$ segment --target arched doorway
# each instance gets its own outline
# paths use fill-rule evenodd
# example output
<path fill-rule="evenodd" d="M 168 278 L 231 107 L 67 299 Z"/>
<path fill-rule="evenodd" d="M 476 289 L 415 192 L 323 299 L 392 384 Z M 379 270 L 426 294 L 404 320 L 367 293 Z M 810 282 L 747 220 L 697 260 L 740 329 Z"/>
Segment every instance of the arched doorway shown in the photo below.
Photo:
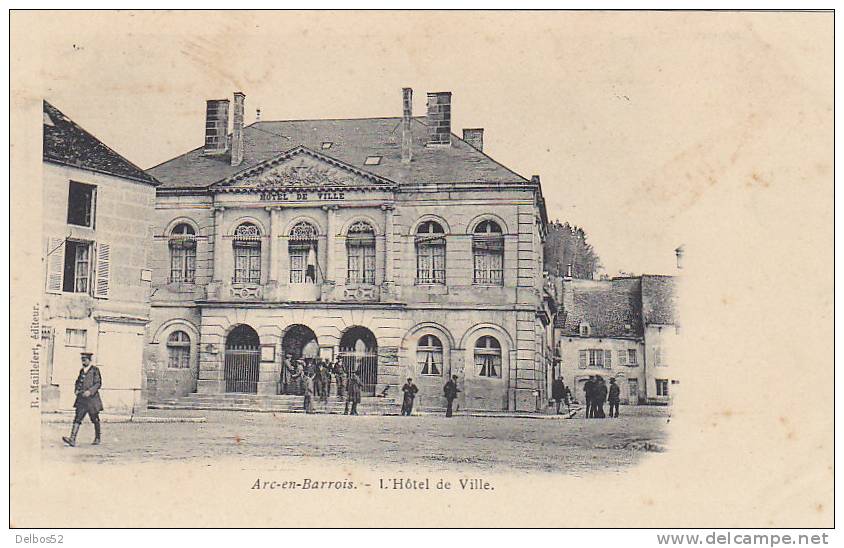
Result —
<path fill-rule="evenodd" d="M 260 353 L 260 341 L 257 332 L 247 324 L 239 324 L 227 335 L 224 365 L 225 391 L 237 393 L 257 393 L 258 376 Z"/>
<path fill-rule="evenodd" d="M 301 358 L 306 360 L 315 359 L 319 356 L 319 346 L 315 333 L 307 326 L 300 324 L 294 324 L 287 328 L 282 339 L 282 367 L 279 392 L 283 394 L 300 394 L 300 388 L 298 384 L 292 381 L 293 369 L 288 370 L 285 377 L 285 370 L 297 360 Z"/>
<path fill-rule="evenodd" d="M 369 329 L 359 326 L 353 326 L 346 330 L 340 340 L 340 351 L 339 355 L 343 362 L 345 368 L 349 371 L 357 371 L 362 383 L 361 391 L 363 395 L 374 396 L 377 383 L 377 369 L 378 365 L 377 348 L 377 342 L 374 335 Z"/>

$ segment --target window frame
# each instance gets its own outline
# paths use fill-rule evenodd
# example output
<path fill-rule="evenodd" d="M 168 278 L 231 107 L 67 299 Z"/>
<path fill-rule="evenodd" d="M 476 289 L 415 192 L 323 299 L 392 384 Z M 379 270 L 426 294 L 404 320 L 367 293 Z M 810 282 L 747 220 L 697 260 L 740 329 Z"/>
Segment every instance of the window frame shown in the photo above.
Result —
<path fill-rule="evenodd" d="M 655 379 L 656 395 L 658 397 L 669 397 L 670 392 L 669 391 L 669 379 Z"/>
<path fill-rule="evenodd" d="M 232 244 L 234 258 L 232 284 L 261 284 L 262 262 L 263 261 L 261 231 L 256 223 L 246 221 L 239 224 L 235 231 L 234 238 Z M 238 266 L 245 260 L 245 266 Z M 248 228 L 254 226 L 254 231 Z"/>
<path fill-rule="evenodd" d="M 416 271 L 415 285 L 445 285 L 447 274 L 446 256 L 447 252 L 447 241 L 444 227 L 437 220 L 426 220 L 418 225 L 415 235 Z M 423 232 L 425 228 L 429 229 Z"/>
<path fill-rule="evenodd" d="M 197 249 L 195 228 L 187 222 L 179 222 L 171 231 L 168 240 L 168 247 L 170 255 L 170 272 L 168 278 L 168 283 L 175 283 L 196 284 L 196 261 Z M 180 227 L 185 227 L 185 231 L 179 231 Z"/>
<path fill-rule="evenodd" d="M 94 251 L 94 242 L 88 240 L 70 239 L 66 239 L 64 245 L 64 255 L 62 273 L 62 292 L 73 294 L 93 294 L 93 289 L 95 264 Z M 79 253 L 80 249 L 87 249 L 87 260 L 80 260 Z M 79 275 L 79 265 L 85 265 L 87 271 L 85 275 Z M 67 284 L 71 279 L 72 289 L 67 289 Z M 84 282 L 84 289 L 79 288 L 80 282 Z M 73 250 L 72 260 L 69 253 L 70 248 Z M 69 268 L 68 260 L 72 263 L 72 268 Z M 70 272 L 71 276 L 67 276 Z"/>
<path fill-rule="evenodd" d="M 189 369 L 191 364 L 192 343 L 189 333 L 178 329 L 173 331 L 168 335 L 168 339 L 166 345 L 168 352 L 168 357 L 167 368 L 180 370 Z M 174 336 L 178 336 L 180 333 L 185 338 L 177 337 L 182 340 L 174 340 Z M 174 360 L 178 365 L 174 366 Z"/>
<path fill-rule="evenodd" d="M 416 347 L 416 363 L 422 377 L 442 377 L 445 372 L 444 355 L 445 357 L 444 347 L 441 340 L 437 335 L 426 333 L 419 337 Z M 430 363 L 434 368 L 439 367 L 439 373 L 424 372 Z M 423 363 L 420 359 L 420 354 L 426 354 L 425 359 Z M 430 344 L 431 338 L 439 344 Z M 439 361 L 435 360 L 438 354 Z M 429 363 L 428 357 L 432 358 Z M 422 344 L 427 341 L 428 344 Z"/>
<path fill-rule="evenodd" d="M 346 285 L 375 285 L 376 273 L 376 242 L 375 231 L 371 224 L 364 221 L 357 221 L 348 229 L 346 239 L 347 269 Z"/>
<path fill-rule="evenodd" d="M 65 328 L 65 347 L 79 348 L 83 348 L 83 349 L 87 347 L 87 329 L 79 328 Z M 71 332 L 75 332 L 77 335 L 81 332 L 81 343 L 74 343 L 72 340 Z"/>
<path fill-rule="evenodd" d="M 67 224 L 75 226 L 83 227 L 92 229 L 96 229 L 96 213 L 97 191 L 97 185 L 70 180 L 68 185 L 67 220 Z M 84 187 L 85 190 L 90 191 L 89 197 L 89 201 L 85 213 L 87 224 L 82 224 L 75 222 L 71 217 L 73 195 L 75 187 Z"/>
<path fill-rule="evenodd" d="M 473 349 L 473 359 L 475 366 L 476 375 L 481 378 L 496 379 L 503 379 L 503 353 L 500 341 L 495 337 L 491 335 L 483 335 L 476 340 Z M 491 364 L 489 362 L 481 363 L 484 357 L 490 357 L 492 362 Z M 496 375 L 490 375 L 489 370 L 495 371 L 496 366 L 498 370 Z M 496 346 L 490 346 L 489 342 L 494 342 Z M 489 365 L 493 366 L 489 369 L 486 369 Z M 485 346 L 480 345 L 485 342 Z"/>
<path fill-rule="evenodd" d="M 289 284 L 304 284 L 317 283 L 318 272 L 314 271 L 314 280 L 311 282 L 307 281 L 307 261 L 309 252 L 312 248 L 318 259 L 318 251 L 319 233 L 315 225 L 309 221 L 305 220 L 300 220 L 290 230 L 288 236 L 288 254 Z M 301 259 L 301 269 L 296 263 Z"/>
<path fill-rule="evenodd" d="M 504 286 L 504 237 L 502 227 L 495 220 L 485 219 L 476 225 L 472 235 L 473 279 L 473 285 L 492 286 Z M 479 263 L 484 263 L 479 268 Z"/>

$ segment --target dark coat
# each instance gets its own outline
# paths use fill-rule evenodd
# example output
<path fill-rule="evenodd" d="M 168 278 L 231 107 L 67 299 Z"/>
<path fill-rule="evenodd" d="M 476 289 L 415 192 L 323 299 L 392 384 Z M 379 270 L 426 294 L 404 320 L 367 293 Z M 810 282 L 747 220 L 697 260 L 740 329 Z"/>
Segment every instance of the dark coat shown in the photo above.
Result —
<path fill-rule="evenodd" d="M 84 368 L 80 370 L 78 377 L 75 383 L 75 391 L 76 397 L 74 405 L 75 408 L 83 408 L 95 413 L 103 410 L 103 406 L 99 392 L 102 385 L 102 379 L 100 371 L 97 367 L 92 365 L 87 372 L 84 372 Z M 82 396 L 85 391 L 89 391 L 89 396 Z"/>
<path fill-rule="evenodd" d="M 592 380 L 587 380 L 584 384 L 584 390 L 586 402 L 588 403 L 594 400 L 595 396 L 596 382 Z"/>
<path fill-rule="evenodd" d="M 456 384 L 452 378 L 444 386 L 444 395 L 447 400 L 452 400 L 456 399 L 459 391 Z"/>
<path fill-rule="evenodd" d="M 607 397 L 608 391 L 606 384 L 598 381 L 594 389 L 594 401 L 602 404 L 606 401 Z"/>
<path fill-rule="evenodd" d="M 609 387 L 609 394 L 608 398 L 609 402 L 614 403 L 618 403 L 620 400 L 620 389 L 618 385 L 612 382 Z"/>
<path fill-rule="evenodd" d="M 562 379 L 553 379 L 552 386 L 552 399 L 560 401 L 564 399 L 565 391 L 565 387 Z"/>
<path fill-rule="evenodd" d="M 415 396 L 418 391 L 418 387 L 414 384 L 410 383 L 405 383 L 402 389 L 404 396 L 404 400 L 405 402 L 414 400 Z"/>
<path fill-rule="evenodd" d="M 355 403 L 361 403 L 361 382 L 359 377 L 356 373 L 352 373 L 348 381 L 348 390 L 347 397 L 348 401 Z"/>

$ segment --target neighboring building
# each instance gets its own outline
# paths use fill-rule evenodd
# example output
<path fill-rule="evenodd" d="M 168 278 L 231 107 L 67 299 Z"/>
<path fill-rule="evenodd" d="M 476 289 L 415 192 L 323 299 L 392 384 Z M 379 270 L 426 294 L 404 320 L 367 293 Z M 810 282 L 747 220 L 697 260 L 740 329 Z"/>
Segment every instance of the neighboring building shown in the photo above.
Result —
<path fill-rule="evenodd" d="M 43 222 L 45 281 L 42 312 L 42 345 L 45 362 L 41 370 L 43 409 L 70 408 L 74 401 L 74 382 L 80 367 L 80 351 L 91 351 L 103 375 L 102 399 L 109 412 L 144 407 L 142 358 L 144 330 L 149 318 L 150 272 L 149 268 L 156 180 L 104 144 L 45 101 L 43 107 Z"/>
<path fill-rule="evenodd" d="M 591 375 L 601 375 L 607 381 L 613 376 L 620 388 L 622 402 L 632 404 L 667 402 L 673 393 L 672 385 L 679 383 L 675 371 L 668 368 L 671 343 L 677 329 L 674 308 L 674 279 L 670 276 L 622 277 L 599 281 L 564 278 L 562 285 L 562 304 L 555 321 L 561 374 L 578 401 L 584 402 L 583 385 Z"/>
<path fill-rule="evenodd" d="M 284 355 L 338 357 L 360 369 L 365 394 L 398 394 L 405 378 L 413 377 L 420 388 L 420 405 L 443 405 L 443 384 L 452 373 L 460 376 L 460 407 L 502 410 L 538 410 L 546 396 L 556 301 L 543 273 L 543 248 L 547 219 L 539 178 L 523 178 L 483 153 L 483 129 L 465 129 L 462 139 L 451 133 L 451 92 L 429 93 L 427 117 L 412 117 L 412 90 L 404 88 L 402 117 L 259 122 L 244 127 L 245 95 L 234 93 L 232 130 L 229 136 L 229 100 L 208 100 L 204 145 L 149 170 L 163 184 L 157 189 L 152 316 L 145 355 L 149 392 L 157 398 L 238 392 L 272 395 L 286 391 L 280 381 Z"/>

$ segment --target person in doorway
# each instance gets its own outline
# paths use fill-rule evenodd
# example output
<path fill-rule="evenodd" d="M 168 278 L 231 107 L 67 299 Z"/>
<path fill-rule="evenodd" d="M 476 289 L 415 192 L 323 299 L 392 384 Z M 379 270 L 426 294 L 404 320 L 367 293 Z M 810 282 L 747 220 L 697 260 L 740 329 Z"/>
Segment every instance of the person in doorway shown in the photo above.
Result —
<path fill-rule="evenodd" d="M 87 414 L 94 426 L 95 432 L 95 437 L 92 444 L 98 446 L 101 442 L 101 428 L 99 416 L 99 412 L 103 410 L 103 405 L 99 393 L 102 383 L 101 371 L 92 364 L 93 353 L 83 351 L 80 355 L 82 365 L 75 383 L 75 390 L 76 398 L 74 403 L 75 413 L 70 437 L 61 437 L 64 443 L 73 448 L 76 444 L 76 438 L 82 422 Z"/>
<path fill-rule="evenodd" d="M 361 400 L 361 381 L 358 375 L 358 371 L 356 370 L 349 375 L 347 386 L 347 395 L 344 414 L 358 415 L 357 410 L 357 405 Z"/>
<path fill-rule="evenodd" d="M 565 397 L 565 386 L 562 378 L 563 377 L 559 376 L 552 381 L 552 398 L 555 402 L 556 414 L 560 414 L 560 410 L 561 404 Z"/>
<path fill-rule="evenodd" d="M 596 386 L 595 376 L 590 376 L 588 380 L 585 382 L 583 387 L 586 407 L 586 418 L 594 418 L 594 394 Z"/>
<path fill-rule="evenodd" d="M 292 376 L 295 371 L 295 368 L 292 361 L 292 354 L 287 353 L 284 358 L 282 367 L 280 393 L 283 394 L 287 394 L 291 392 Z"/>
<path fill-rule="evenodd" d="M 593 400 L 595 418 L 606 418 L 604 410 L 604 405 L 606 401 L 608 393 L 608 389 L 603 377 L 597 375 L 597 380 L 594 391 Z"/>
<path fill-rule="evenodd" d="M 418 392 L 418 387 L 413 383 L 412 378 L 408 378 L 407 381 L 402 388 L 403 396 L 403 402 L 401 412 L 401 416 L 410 416 L 412 412 L 415 396 Z"/>
<path fill-rule="evenodd" d="M 332 375 L 333 373 L 330 361 L 320 359 L 322 367 L 321 368 L 323 372 L 323 395 L 322 401 L 327 402 L 330 396 L 332 380 Z"/>
<path fill-rule="evenodd" d="M 304 375 L 304 398 L 303 405 L 305 413 L 313 413 L 313 399 L 315 387 L 314 384 L 314 378 L 313 374 L 309 375 Z"/>
<path fill-rule="evenodd" d="M 444 386 L 444 395 L 447 401 L 446 417 L 453 417 L 453 402 L 457 397 L 457 396 L 460 391 L 457 387 L 457 375 L 452 375 L 452 377 Z"/>
<path fill-rule="evenodd" d="M 313 360 L 314 368 L 314 380 L 315 396 L 321 400 L 323 396 L 324 386 L 324 373 L 321 360 L 320 359 Z"/>
<path fill-rule="evenodd" d="M 292 377 L 293 387 L 296 395 L 302 395 L 304 386 L 304 361 L 298 358 L 295 362 L 295 368 Z"/>
<path fill-rule="evenodd" d="M 337 387 L 337 395 L 340 400 L 343 400 L 345 396 L 346 381 L 346 377 L 344 368 L 341 360 L 338 356 L 334 363 L 334 370 L 335 380 Z"/>
<path fill-rule="evenodd" d="M 620 398 L 620 388 L 616 383 L 614 378 L 610 378 L 610 383 L 608 396 L 609 408 L 609 418 L 618 418 Z"/>

